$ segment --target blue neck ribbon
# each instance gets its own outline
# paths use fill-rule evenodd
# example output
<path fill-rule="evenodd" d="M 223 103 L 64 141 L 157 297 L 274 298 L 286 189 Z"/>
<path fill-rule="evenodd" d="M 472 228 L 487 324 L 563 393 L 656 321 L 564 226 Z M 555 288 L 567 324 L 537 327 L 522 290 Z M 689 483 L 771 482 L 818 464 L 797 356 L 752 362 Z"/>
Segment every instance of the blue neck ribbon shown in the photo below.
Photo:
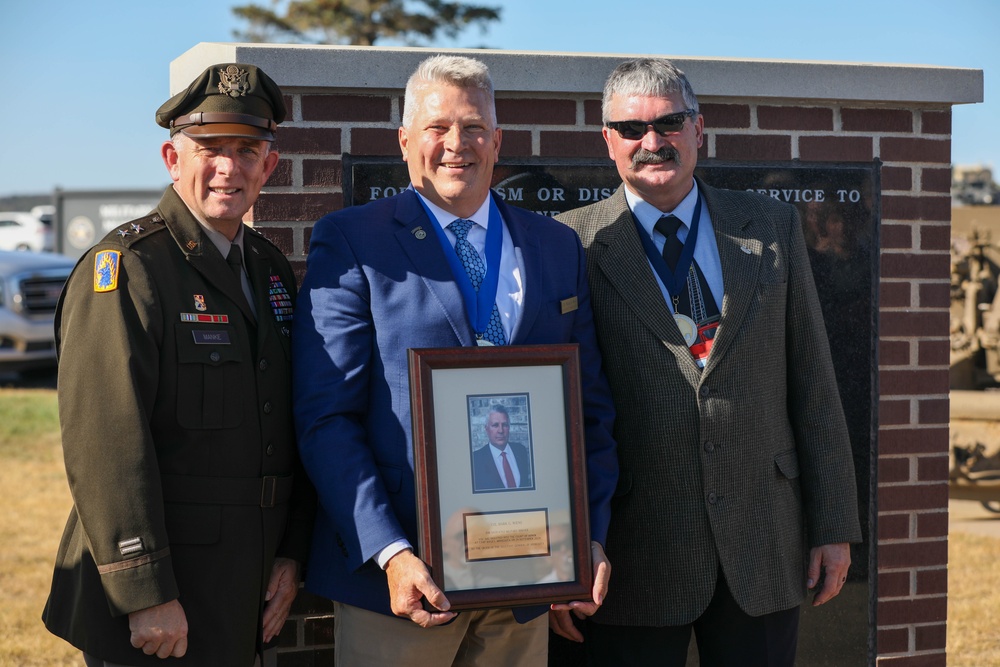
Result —
<path fill-rule="evenodd" d="M 481 338 L 488 326 L 496 299 L 499 278 L 502 247 L 502 222 L 499 210 L 493 198 L 489 195 L 489 219 L 485 241 L 486 273 L 477 293 L 453 246 L 435 217 L 428 208 L 422 199 L 418 198 L 434 228 L 450 268 L 463 298 L 469 321 L 472 326 L 477 338 Z"/>
<path fill-rule="evenodd" d="M 699 191 L 690 228 L 681 253 L 674 271 L 671 276 L 667 263 L 657 248 L 651 237 L 633 215 L 633 219 L 640 239 L 651 264 L 672 298 L 677 299 L 685 288 L 693 258 L 697 241 L 702 203 L 701 193 Z"/>

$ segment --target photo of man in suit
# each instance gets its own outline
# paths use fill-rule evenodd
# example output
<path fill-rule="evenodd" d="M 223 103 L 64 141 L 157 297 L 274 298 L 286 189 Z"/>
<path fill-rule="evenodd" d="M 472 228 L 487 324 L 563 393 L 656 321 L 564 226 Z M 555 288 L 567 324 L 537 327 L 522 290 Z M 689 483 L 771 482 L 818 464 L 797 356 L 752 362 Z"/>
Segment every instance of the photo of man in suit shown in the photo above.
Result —
<path fill-rule="evenodd" d="M 615 430 L 621 474 L 613 503 L 607 553 L 615 565 L 615 580 L 604 605 L 588 623 L 586 643 L 592 664 L 684 665 L 693 630 L 701 665 L 788 666 L 794 664 L 800 605 L 809 589 L 817 588 L 814 606 L 832 600 L 844 586 L 850 562 L 849 543 L 861 541 L 851 450 L 822 317 L 796 208 L 757 194 L 716 189 L 693 177 L 706 126 L 690 82 L 670 61 L 639 59 L 621 63 L 606 81 L 603 99 L 603 137 L 624 184 L 610 198 L 558 217 L 578 232 L 585 247 L 599 343 L 617 409 Z"/>
<path fill-rule="evenodd" d="M 306 585 L 311 592 L 335 601 L 335 661 L 339 665 L 546 665 L 548 633 L 544 606 L 455 613 L 413 547 L 418 536 L 407 350 L 413 348 L 570 343 L 579 344 L 594 575 L 593 600 L 554 605 L 552 614 L 564 619 L 571 610 L 592 615 L 605 597 L 611 567 L 602 553 L 618 471 L 612 438 L 613 410 L 597 347 L 582 246 L 572 230 L 552 220 L 506 204 L 489 190 L 503 135 L 497 125 L 492 82 L 487 67 L 475 59 L 439 55 L 423 61 L 407 82 L 399 144 L 413 186 L 396 196 L 331 213 L 317 222 L 311 235 L 308 260 L 293 329 L 293 353 L 296 423 L 302 460 L 318 491 L 319 505 Z"/>
<path fill-rule="evenodd" d="M 510 417 L 507 408 L 501 404 L 497 403 L 491 406 L 484 427 L 487 437 L 487 444 L 473 452 L 473 492 L 517 490 L 521 490 L 534 488 L 532 465 L 528 449 L 522 444 L 509 441 L 510 433 Z"/>

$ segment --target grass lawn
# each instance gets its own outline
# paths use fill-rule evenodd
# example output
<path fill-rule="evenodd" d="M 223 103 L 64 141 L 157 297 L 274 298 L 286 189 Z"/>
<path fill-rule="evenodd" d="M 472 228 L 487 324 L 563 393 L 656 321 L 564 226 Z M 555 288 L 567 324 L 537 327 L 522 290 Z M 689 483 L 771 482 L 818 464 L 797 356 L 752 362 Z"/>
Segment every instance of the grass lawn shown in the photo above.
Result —
<path fill-rule="evenodd" d="M 1000 574 L 1000 538 L 953 532 L 949 535 L 949 575 L 948 630 L 947 635 L 949 667 L 977 667 L 1000 666 Z"/>
<path fill-rule="evenodd" d="M 63 467 L 57 416 L 56 398 L 54 390 L 4 389 L 0 389 L 0 488 L 4 489 L 6 517 L 0 526 L 0 594 L 4 602 L 0 606 L 0 667 L 48 667 L 83 664 L 78 651 L 46 632 L 39 618 L 47 595 L 56 550 L 71 502 Z M 1000 567 L 996 566 L 1000 550 L 1000 539 L 957 533 L 951 534 L 949 550 L 948 661 L 949 667 L 983 667 L 1000 664 Z"/>
<path fill-rule="evenodd" d="M 5 491 L 5 519 L 0 525 L 0 589 L 3 600 L 0 611 L 0 667 L 28 667 L 66 665 L 82 665 L 82 659 L 77 651 L 45 630 L 40 617 L 48 591 L 56 549 L 71 505 L 70 495 L 64 472 L 59 434 L 55 392 L 51 390 L 23 390 L 1 389 L 0 394 L 0 487 Z"/>

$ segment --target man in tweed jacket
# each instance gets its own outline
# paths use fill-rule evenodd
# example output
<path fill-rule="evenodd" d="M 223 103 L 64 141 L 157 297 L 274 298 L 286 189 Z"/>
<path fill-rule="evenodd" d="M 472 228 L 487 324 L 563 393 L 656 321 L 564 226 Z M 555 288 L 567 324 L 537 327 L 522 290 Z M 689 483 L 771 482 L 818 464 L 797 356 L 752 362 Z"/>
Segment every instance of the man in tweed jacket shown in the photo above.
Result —
<path fill-rule="evenodd" d="M 684 665 L 692 629 L 695 633 L 702 665 L 793 665 L 800 607 L 808 587 L 816 590 L 813 605 L 823 604 L 841 592 L 850 562 L 849 543 L 860 541 L 852 456 L 819 305 L 796 209 L 756 194 L 713 189 L 693 177 L 705 125 L 694 93 L 683 73 L 666 60 L 641 59 L 621 64 L 608 79 L 603 97 L 604 137 L 624 183 L 611 198 L 558 217 L 578 232 L 585 247 L 599 342 L 618 413 L 615 430 L 621 473 L 613 505 L 606 552 L 616 569 L 606 602 L 588 625 L 586 642 L 592 664 Z M 673 213 L 680 227 L 662 227 L 658 220 Z M 676 243 L 672 268 L 665 246 Z"/>

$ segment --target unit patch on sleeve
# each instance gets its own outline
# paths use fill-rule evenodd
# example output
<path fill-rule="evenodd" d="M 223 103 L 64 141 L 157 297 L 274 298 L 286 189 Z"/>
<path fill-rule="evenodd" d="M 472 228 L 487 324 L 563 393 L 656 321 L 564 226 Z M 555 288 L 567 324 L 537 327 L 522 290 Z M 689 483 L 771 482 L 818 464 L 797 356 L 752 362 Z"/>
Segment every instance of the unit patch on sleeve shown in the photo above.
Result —
<path fill-rule="evenodd" d="M 97 252 L 95 259 L 94 292 L 108 292 L 116 290 L 118 286 L 118 282 L 121 252 L 112 250 Z"/>

